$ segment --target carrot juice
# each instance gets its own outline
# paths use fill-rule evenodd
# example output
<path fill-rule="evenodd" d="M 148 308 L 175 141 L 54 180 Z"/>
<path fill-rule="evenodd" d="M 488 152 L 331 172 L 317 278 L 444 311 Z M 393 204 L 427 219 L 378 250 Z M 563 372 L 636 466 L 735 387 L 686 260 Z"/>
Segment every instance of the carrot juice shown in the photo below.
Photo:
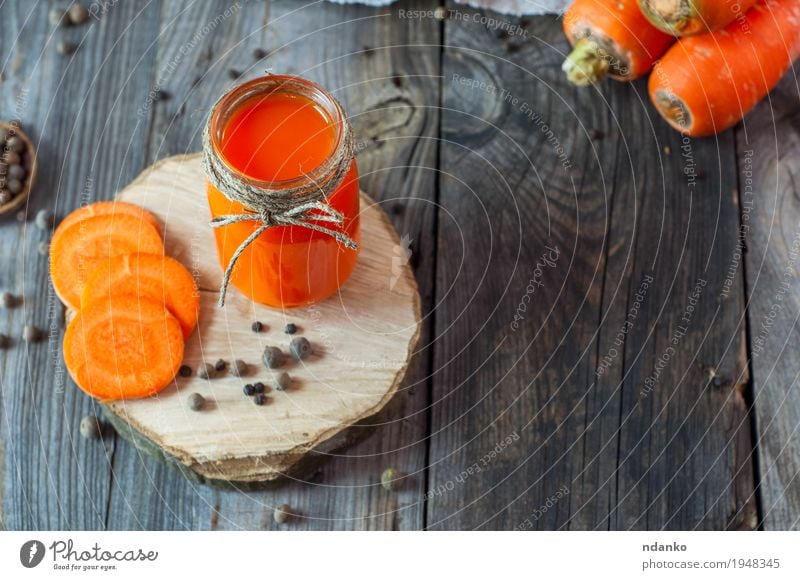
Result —
<path fill-rule="evenodd" d="M 262 184 L 272 190 L 290 189 L 306 183 L 324 183 L 330 176 L 332 159 L 349 164 L 341 181 L 325 198 L 325 203 L 342 214 L 344 221 L 339 225 L 322 224 L 326 227 L 339 229 L 358 244 L 359 238 L 359 200 L 358 173 L 352 151 L 342 151 L 343 132 L 347 129 L 346 120 L 339 104 L 327 93 L 313 83 L 296 77 L 272 75 L 251 81 L 234 89 L 220 101 L 212 114 L 210 125 L 211 142 L 214 152 L 237 177 L 256 186 Z M 230 283 L 254 301 L 275 307 L 293 307 L 311 304 L 334 294 L 348 278 L 356 264 L 357 250 L 345 248 L 330 235 L 298 225 L 276 225 L 266 229 L 241 253 L 232 271 Z M 214 229 L 220 263 L 224 270 L 237 249 L 262 223 L 255 221 L 242 221 Z M 212 217 L 251 212 L 250 208 L 230 199 L 209 182 L 207 192 Z"/>

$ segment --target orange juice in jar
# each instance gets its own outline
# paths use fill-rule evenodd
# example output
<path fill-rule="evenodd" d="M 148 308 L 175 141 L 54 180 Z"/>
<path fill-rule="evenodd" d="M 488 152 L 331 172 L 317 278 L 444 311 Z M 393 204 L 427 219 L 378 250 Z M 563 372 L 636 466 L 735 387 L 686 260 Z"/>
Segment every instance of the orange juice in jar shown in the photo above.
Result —
<path fill-rule="evenodd" d="M 294 198 L 296 192 L 319 192 L 323 196 L 320 201 L 337 213 L 340 222 L 325 221 L 322 213 L 315 209 L 307 211 L 307 225 L 285 225 L 278 219 L 235 221 L 214 229 L 219 260 L 224 270 L 236 258 L 230 274 L 230 283 L 254 301 L 274 307 L 295 307 L 315 303 L 337 292 L 353 271 L 358 252 L 354 247 L 359 241 L 359 196 L 358 177 L 349 125 L 339 104 L 331 95 L 312 82 L 294 76 L 268 75 L 237 86 L 218 101 L 209 119 L 206 154 L 212 157 L 219 172 L 256 195 L 253 205 L 261 204 L 260 193 L 290 206 L 304 200 Z M 209 178 L 207 194 L 212 218 L 257 216 L 260 209 L 246 206 L 222 186 L 216 187 Z M 236 256 L 236 252 L 267 220 L 270 224 Z M 323 229 L 330 230 L 354 244 L 349 248 Z"/>

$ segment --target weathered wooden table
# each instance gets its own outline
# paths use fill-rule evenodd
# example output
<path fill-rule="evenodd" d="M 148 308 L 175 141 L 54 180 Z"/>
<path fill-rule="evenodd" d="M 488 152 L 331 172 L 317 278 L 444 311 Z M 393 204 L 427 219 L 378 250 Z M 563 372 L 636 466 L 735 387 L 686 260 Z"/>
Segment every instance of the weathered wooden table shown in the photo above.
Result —
<path fill-rule="evenodd" d="M 433 11 L 436 2 L 404 2 L 382 9 L 321 3 L 97 0 L 93 8 L 101 17 L 87 26 L 54 29 L 47 21 L 51 3 L 5 2 L 0 9 L 1 117 L 20 119 L 39 145 L 42 165 L 24 223 L 7 216 L 0 224 L 1 286 L 25 297 L 23 306 L 0 313 L 2 330 L 16 340 L 2 356 L 2 526 L 9 529 L 274 529 L 273 507 L 287 502 L 299 515 L 285 529 L 783 529 L 800 527 L 800 359 L 795 351 L 800 304 L 800 203 L 797 182 L 800 118 L 796 77 L 791 76 L 737 128 L 713 138 L 689 141 L 668 128 L 649 105 L 644 82 L 579 90 L 566 85 L 559 67 L 567 46 L 555 17 L 512 19 L 455 5 L 445 21 L 412 10 Z M 317 472 L 273 490 L 249 492 L 194 485 L 113 434 L 100 444 L 78 436 L 79 420 L 97 406 L 66 380 L 61 362 L 61 311 L 48 283 L 47 261 L 36 249 L 49 236 L 30 221 L 38 210 L 51 207 L 60 217 L 86 201 L 110 198 L 148 164 L 165 156 L 199 150 L 200 128 L 212 99 L 235 82 L 268 71 L 302 74 L 330 88 L 353 116 L 363 188 L 380 199 L 409 245 L 427 316 L 416 366 L 395 419 L 358 445 L 321 463 Z M 49 329 L 49 339 L 29 347 L 17 339 L 27 322 Z M 390 466 L 407 475 L 399 492 L 386 492 L 379 484 L 380 473 Z M 62 39 L 79 45 L 71 58 L 56 51 Z M 495 31 L 486 26 L 482 14 L 506 23 Z"/>

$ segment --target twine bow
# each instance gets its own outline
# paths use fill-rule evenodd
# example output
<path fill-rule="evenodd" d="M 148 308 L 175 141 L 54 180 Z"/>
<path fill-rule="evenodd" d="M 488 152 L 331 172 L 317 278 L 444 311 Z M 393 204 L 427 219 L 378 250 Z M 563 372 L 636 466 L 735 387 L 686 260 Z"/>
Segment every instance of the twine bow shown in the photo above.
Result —
<path fill-rule="evenodd" d="M 242 242 L 232 256 L 225 270 L 221 284 L 218 305 L 223 307 L 227 290 L 235 264 L 246 248 L 271 226 L 301 226 L 331 236 L 348 249 L 358 249 L 358 244 L 343 231 L 329 228 L 314 222 L 328 222 L 340 227 L 344 224 L 344 215 L 325 202 L 341 183 L 349 169 L 353 156 L 353 135 L 349 124 L 345 124 L 343 138 L 332 158 L 330 171 L 319 184 L 308 176 L 306 182 L 293 188 L 269 189 L 249 183 L 231 171 L 211 146 L 210 117 L 203 134 L 203 162 L 205 173 L 211 184 L 229 199 L 240 203 L 248 209 L 248 213 L 218 216 L 209 222 L 212 228 L 219 228 L 235 223 L 247 221 L 260 222 L 259 226 Z"/>

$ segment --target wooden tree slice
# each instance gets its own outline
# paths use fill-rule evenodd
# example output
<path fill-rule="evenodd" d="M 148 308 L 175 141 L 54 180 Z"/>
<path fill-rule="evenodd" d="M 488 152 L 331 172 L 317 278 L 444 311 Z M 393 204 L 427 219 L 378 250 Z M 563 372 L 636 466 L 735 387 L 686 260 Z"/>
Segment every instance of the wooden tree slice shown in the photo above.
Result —
<path fill-rule="evenodd" d="M 384 212 L 367 196 L 362 194 L 362 248 L 356 270 L 339 294 L 308 308 L 278 310 L 257 304 L 230 288 L 224 309 L 215 305 L 222 274 L 211 229 L 200 155 L 183 155 L 162 160 L 146 170 L 118 195 L 118 199 L 144 206 L 161 221 L 167 254 L 181 261 L 192 272 L 201 291 L 201 309 L 198 328 L 186 343 L 185 363 L 195 371 L 191 378 L 177 378 L 174 384 L 152 398 L 106 403 L 106 412 L 120 432 L 142 448 L 167 458 L 187 475 L 209 482 L 250 483 L 267 482 L 296 469 L 309 454 L 317 456 L 347 443 L 353 427 L 378 414 L 399 390 L 420 332 L 420 301 L 416 284 L 406 258 L 406 251 Z M 287 350 L 291 337 L 283 332 L 289 321 L 299 326 L 298 336 L 305 336 L 313 344 L 314 354 L 306 360 L 290 363 L 284 369 L 295 379 L 291 388 L 282 392 L 274 389 L 277 372 L 265 368 L 260 359 L 265 346 L 274 345 Z M 205 362 L 242 359 L 250 365 L 248 376 L 240 378 L 228 372 L 213 380 L 198 379 L 196 371 Z M 257 381 L 272 387 L 270 404 L 258 406 L 242 393 L 243 385 Z M 197 413 L 189 409 L 188 397 L 198 392 L 209 401 L 206 409 Z M 266 328 L 259 334 L 251 331 L 253 321 L 261 321 Z"/>

